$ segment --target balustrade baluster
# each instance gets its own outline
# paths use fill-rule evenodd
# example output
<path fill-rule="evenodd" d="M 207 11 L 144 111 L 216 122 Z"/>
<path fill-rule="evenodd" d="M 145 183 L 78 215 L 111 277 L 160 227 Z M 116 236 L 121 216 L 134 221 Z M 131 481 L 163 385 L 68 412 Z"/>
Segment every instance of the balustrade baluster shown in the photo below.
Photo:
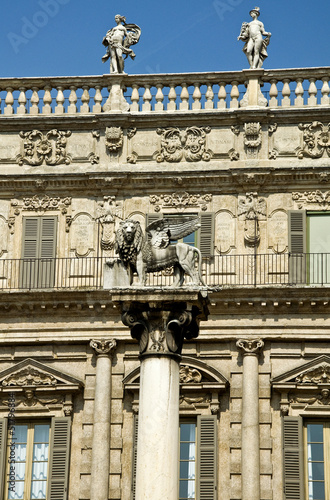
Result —
<path fill-rule="evenodd" d="M 308 92 L 309 92 L 308 105 L 311 106 L 316 106 L 317 104 L 317 88 L 315 84 L 316 78 L 310 78 L 310 84 Z"/>
<path fill-rule="evenodd" d="M 168 111 L 175 111 L 177 108 L 176 102 L 177 96 L 175 89 L 175 84 L 171 83 L 170 86 L 170 90 L 168 96 L 169 102 L 167 108 Z"/>
<path fill-rule="evenodd" d="M 285 79 L 283 80 L 282 99 L 282 107 L 287 107 L 291 106 L 291 100 L 290 98 L 291 94 L 291 90 L 289 85 L 290 81 L 290 79 Z"/>
<path fill-rule="evenodd" d="M 51 103 L 52 105 L 51 86 L 45 86 L 45 91 L 43 99 L 44 106 L 43 104 L 42 113 L 45 114 L 51 114 L 52 112 Z"/>
<path fill-rule="evenodd" d="M 143 95 L 143 101 L 142 110 L 143 112 L 147 112 L 151 111 L 151 105 L 152 95 L 150 91 L 150 85 L 145 84 L 145 91 Z"/>
<path fill-rule="evenodd" d="M 17 114 L 20 115 L 26 114 L 26 103 L 27 101 L 25 93 L 25 88 L 20 88 L 20 94 L 18 100 L 19 105 L 17 109 Z"/>
<path fill-rule="evenodd" d="M 55 108 L 55 114 L 63 114 L 64 112 L 64 102 L 65 100 L 63 92 L 63 87 L 59 86 L 57 90 L 58 92 L 57 96 L 56 97 L 57 106 Z"/>
<path fill-rule="evenodd" d="M 230 108 L 237 108 L 239 107 L 239 103 L 238 98 L 239 100 L 239 94 L 238 83 L 237 81 L 233 81 L 232 83 L 232 87 L 230 95 L 231 97 Z"/>
<path fill-rule="evenodd" d="M 101 113 L 102 111 L 102 101 L 103 99 L 101 91 L 101 86 L 97 85 L 96 87 L 95 85 L 95 92 L 94 101 L 93 112 L 96 113 Z"/>
<path fill-rule="evenodd" d="M 207 90 L 205 94 L 206 101 L 205 104 L 205 109 L 214 109 L 214 94 L 212 86 L 212 84 L 208 84 Z"/>
<path fill-rule="evenodd" d="M 220 82 L 219 85 L 218 100 L 219 98 L 218 103 L 217 105 L 218 109 L 226 109 L 227 106 L 226 101 L 227 95 L 225 86 L 226 86 L 225 82 Z"/>
<path fill-rule="evenodd" d="M 164 110 L 164 106 L 163 102 L 164 98 L 163 92 L 162 90 L 163 86 L 162 84 L 158 84 L 156 85 L 157 89 L 157 92 L 155 97 L 156 101 L 155 107 L 155 111 L 162 111 Z"/>
<path fill-rule="evenodd" d="M 321 101 L 321 105 L 326 106 L 328 106 L 330 103 L 329 93 L 330 93 L 329 81 L 329 77 L 324 77 L 322 78 L 323 84 L 321 91 L 322 95 Z"/>
<path fill-rule="evenodd" d="M 139 102 L 140 98 L 139 93 L 139 87 L 137 84 L 133 84 L 132 87 L 132 92 L 131 99 L 132 103 L 130 107 L 130 110 L 133 112 L 138 112 L 139 110 Z"/>
<path fill-rule="evenodd" d="M 68 114 L 75 114 L 77 113 L 77 109 L 76 102 L 77 104 L 76 86 L 70 86 L 70 92 L 71 90 L 69 97 L 69 103 L 70 103 L 67 110 Z"/>
<path fill-rule="evenodd" d="M 182 83 L 181 87 L 182 87 L 181 93 L 180 96 L 181 101 L 179 107 L 180 110 L 189 110 L 189 94 L 186 83 Z"/>
<path fill-rule="evenodd" d="M 89 88 L 87 85 L 85 85 L 81 88 L 83 88 L 83 92 L 81 98 L 82 104 L 80 108 L 80 113 L 88 113 L 90 112 L 89 101 L 90 101 Z"/>
<path fill-rule="evenodd" d="M 13 92 L 13 88 L 9 87 L 6 89 L 7 93 L 5 98 L 5 102 L 6 106 L 4 109 L 4 114 L 7 115 L 12 115 L 14 111 L 13 108 L 14 101 Z"/>
<path fill-rule="evenodd" d="M 202 95 L 200 90 L 200 86 L 199 82 L 194 84 L 195 88 L 193 94 L 193 99 L 194 101 L 192 105 L 192 110 L 200 110 L 201 108 L 201 99 Z"/>
<path fill-rule="evenodd" d="M 273 79 L 271 80 L 270 81 L 271 85 L 269 93 L 270 100 L 269 101 L 269 107 L 278 107 L 278 97 L 277 80 Z"/>
<path fill-rule="evenodd" d="M 304 106 L 304 101 L 303 97 L 304 91 L 302 83 L 303 82 L 303 78 L 297 78 L 297 85 L 295 91 L 296 96 L 297 96 L 295 100 L 295 106 L 298 107 Z"/>
<path fill-rule="evenodd" d="M 38 89 L 37 87 L 33 87 L 32 90 L 33 92 L 31 98 L 31 104 L 30 113 L 31 115 L 35 115 L 39 114 L 39 106 L 38 108 L 39 100 Z"/>

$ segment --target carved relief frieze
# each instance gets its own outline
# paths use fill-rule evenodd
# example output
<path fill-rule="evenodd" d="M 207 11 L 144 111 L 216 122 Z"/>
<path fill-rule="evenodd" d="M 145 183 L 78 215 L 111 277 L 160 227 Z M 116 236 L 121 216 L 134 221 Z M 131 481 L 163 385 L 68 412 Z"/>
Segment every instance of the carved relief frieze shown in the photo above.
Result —
<path fill-rule="evenodd" d="M 107 127 L 105 133 L 105 141 L 106 147 L 109 152 L 117 152 L 122 148 L 123 144 L 123 131 L 121 127 Z"/>
<path fill-rule="evenodd" d="M 297 151 L 297 155 L 299 159 L 303 159 L 305 157 L 313 158 L 314 159 L 321 158 L 325 153 L 330 157 L 330 123 L 325 125 L 320 122 L 316 121 L 315 122 L 304 124 L 299 124 L 299 128 L 303 133 L 303 147 Z"/>
<path fill-rule="evenodd" d="M 212 194 L 191 194 L 187 192 L 177 192 L 169 195 L 165 194 L 159 195 L 151 195 L 149 199 L 150 200 L 150 204 L 155 205 L 155 211 L 159 212 L 163 209 L 173 208 L 180 211 L 186 208 L 195 208 L 199 210 L 206 211 L 208 208 L 208 204 L 212 202 Z"/>
<path fill-rule="evenodd" d="M 325 383 L 330 384 L 330 367 L 328 363 L 323 363 L 318 366 L 304 372 L 298 375 L 295 380 L 299 384 L 316 384 Z"/>
<path fill-rule="evenodd" d="M 262 135 L 261 124 L 258 122 L 252 122 L 248 123 L 244 123 L 244 144 L 246 149 L 247 157 L 252 159 L 253 158 L 257 158 L 259 149 L 260 149 L 262 141 Z"/>
<path fill-rule="evenodd" d="M 51 386 L 55 386 L 57 382 L 56 378 L 49 374 L 44 373 L 37 369 L 29 366 L 3 379 L 1 383 L 2 387 L 17 386 L 45 386 L 43 385 Z"/>
<path fill-rule="evenodd" d="M 214 153 L 206 147 L 206 134 L 210 133 L 211 129 L 210 127 L 199 127 L 193 126 L 182 130 L 176 127 L 172 127 L 165 129 L 156 129 L 157 134 L 161 136 L 160 150 L 156 151 L 155 156 L 157 162 L 160 163 L 165 161 L 175 163 L 182 161 L 182 160 L 190 162 L 201 161 L 210 161 Z"/>
<path fill-rule="evenodd" d="M 329 209 L 330 203 L 330 191 L 325 191 L 323 192 L 319 190 L 314 190 L 316 191 L 294 192 L 292 193 L 292 197 L 293 201 L 297 203 L 298 207 L 300 209 L 308 205 L 316 205 L 324 210 Z"/>
<path fill-rule="evenodd" d="M 23 153 L 16 158 L 19 165 L 24 165 L 39 166 L 44 164 L 52 166 L 71 163 L 71 156 L 67 154 L 67 138 L 71 136 L 71 131 L 61 131 L 53 129 L 46 133 L 37 130 L 33 130 L 29 132 L 20 132 L 20 136 L 23 140 Z"/>

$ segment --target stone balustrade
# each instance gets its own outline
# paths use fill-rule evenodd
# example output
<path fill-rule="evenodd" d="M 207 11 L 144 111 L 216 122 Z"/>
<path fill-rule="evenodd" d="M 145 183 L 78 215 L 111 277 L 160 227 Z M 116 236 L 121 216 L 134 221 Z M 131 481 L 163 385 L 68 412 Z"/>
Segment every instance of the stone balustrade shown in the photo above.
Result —
<path fill-rule="evenodd" d="M 180 74 L 128 75 L 113 75 L 73 77 L 21 78 L 0 78 L 0 113 L 2 117 L 17 115 L 30 115 L 97 114 L 111 111 L 118 112 L 117 106 L 111 106 L 111 101 L 114 95 L 113 88 L 121 88 L 128 104 L 130 113 L 192 112 L 196 111 L 215 112 L 238 109 L 242 98 L 252 81 L 259 80 L 262 92 L 270 108 L 279 108 L 315 106 L 328 106 L 330 102 L 330 67 L 312 68 L 269 70 L 246 70 L 238 72 L 188 73 Z"/>

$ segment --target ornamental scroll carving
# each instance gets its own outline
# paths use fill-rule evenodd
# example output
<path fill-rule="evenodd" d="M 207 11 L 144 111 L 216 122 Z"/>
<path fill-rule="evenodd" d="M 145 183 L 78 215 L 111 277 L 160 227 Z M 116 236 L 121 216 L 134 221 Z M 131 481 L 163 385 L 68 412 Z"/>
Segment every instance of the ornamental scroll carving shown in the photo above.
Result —
<path fill-rule="evenodd" d="M 239 339 L 236 343 L 237 348 L 241 351 L 243 355 L 259 355 L 261 350 L 264 346 L 264 342 L 260 339 Z"/>
<path fill-rule="evenodd" d="M 191 383 L 197 383 L 201 382 L 202 378 L 202 374 L 196 369 L 190 367 L 186 365 L 187 366 L 180 366 L 180 383 L 186 383 L 184 384 Z"/>
<path fill-rule="evenodd" d="M 257 122 L 244 123 L 244 142 L 246 149 L 248 158 L 257 158 L 257 154 L 262 142 L 262 138 L 261 123 Z"/>
<path fill-rule="evenodd" d="M 122 147 L 123 143 L 123 131 L 121 127 L 107 127 L 106 129 L 105 136 L 105 140 L 106 148 L 111 152 L 115 152 L 119 151 Z"/>
<path fill-rule="evenodd" d="M 27 197 L 23 198 L 23 203 L 22 210 L 40 211 L 53 210 L 57 210 L 62 209 L 62 213 L 65 214 L 67 209 L 71 204 L 72 198 L 70 197 L 63 198 L 57 197 L 50 197 L 46 195 L 41 197 L 37 195 L 31 197 Z"/>
<path fill-rule="evenodd" d="M 304 193 L 294 192 L 292 193 L 292 197 L 293 201 L 297 202 L 300 209 L 305 205 L 310 204 L 314 204 L 321 205 L 324 210 L 328 209 L 330 205 L 330 191 L 323 192 L 319 190 L 315 190 L 317 191 L 303 192 Z"/>
<path fill-rule="evenodd" d="M 165 129 L 156 129 L 157 134 L 161 136 L 161 149 L 155 153 L 155 158 L 158 163 L 165 161 L 173 163 L 179 162 L 183 160 L 190 162 L 199 161 L 210 161 L 213 155 L 213 151 L 206 149 L 206 134 L 210 133 L 211 129 L 210 127 L 198 127 L 194 126 L 181 130 L 176 127 L 172 127 Z"/>
<path fill-rule="evenodd" d="M 24 151 L 23 155 L 18 155 L 17 160 L 19 165 L 24 165 L 39 166 L 43 164 L 53 166 L 61 164 L 71 164 L 71 156 L 67 154 L 66 150 L 67 146 L 67 138 L 71 135 L 71 131 L 60 131 L 53 129 L 46 133 L 37 130 L 33 130 L 29 132 L 20 131 L 20 136 L 23 140 L 23 147 Z"/>
<path fill-rule="evenodd" d="M 212 201 L 212 194 L 191 194 L 187 192 L 177 192 L 167 195 L 168 194 L 156 195 L 151 195 L 149 199 L 151 204 L 155 205 L 155 211 L 159 213 L 161 209 L 174 208 L 180 210 L 187 208 L 196 208 L 206 212 L 207 208 L 207 204 Z"/>
<path fill-rule="evenodd" d="M 325 151 L 329 157 L 330 155 L 330 123 L 325 125 L 320 122 L 316 121 L 308 124 L 299 124 L 299 128 L 303 133 L 303 147 L 297 151 L 297 155 L 299 159 L 303 159 L 305 157 L 313 158 L 314 159 L 320 158 L 324 155 Z"/>

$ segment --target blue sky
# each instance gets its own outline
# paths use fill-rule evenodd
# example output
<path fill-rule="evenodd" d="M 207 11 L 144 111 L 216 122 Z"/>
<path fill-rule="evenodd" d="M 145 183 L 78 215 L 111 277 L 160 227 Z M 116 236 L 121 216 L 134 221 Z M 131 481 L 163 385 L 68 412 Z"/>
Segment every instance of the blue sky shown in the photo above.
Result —
<path fill-rule="evenodd" d="M 243 43 L 237 41 L 242 21 L 250 21 L 249 12 L 257 4 L 244 0 L 168 0 L 164 1 L 150 0 L 93 0 L 1 0 L 2 10 L 2 28 L 0 36 L 0 77 L 101 75 L 109 72 L 109 63 L 102 64 L 101 60 L 104 50 L 102 39 L 108 29 L 115 25 L 114 18 L 115 14 L 125 15 L 128 23 L 138 24 L 142 30 L 140 42 L 135 47 L 136 57 L 135 62 L 128 58 L 125 70 L 131 74 L 196 72 L 241 70 L 248 67 L 246 58 L 242 51 Z M 263 65 L 266 69 L 290 67 L 330 66 L 329 35 L 330 1 L 320 0 L 315 3 L 305 0 L 255 0 L 261 11 L 260 19 L 272 36 L 268 50 L 269 56 Z"/>

